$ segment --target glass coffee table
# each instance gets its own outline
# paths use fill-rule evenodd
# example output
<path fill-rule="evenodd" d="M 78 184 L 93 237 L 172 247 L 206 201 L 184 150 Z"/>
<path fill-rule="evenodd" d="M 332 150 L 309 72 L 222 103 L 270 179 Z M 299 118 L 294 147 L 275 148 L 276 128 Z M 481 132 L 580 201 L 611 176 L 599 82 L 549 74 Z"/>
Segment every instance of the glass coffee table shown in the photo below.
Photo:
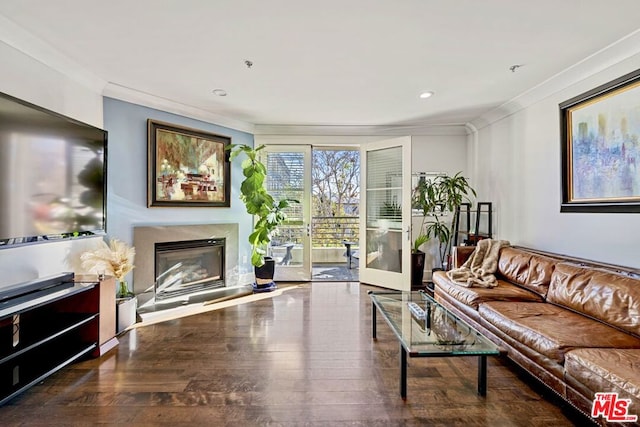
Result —
<path fill-rule="evenodd" d="M 482 396 L 486 395 L 487 373 L 487 357 L 501 354 L 498 347 L 465 322 L 441 305 L 425 292 L 368 291 L 372 304 L 372 337 L 377 340 L 376 321 L 378 312 L 390 327 L 400 342 L 400 395 L 405 400 L 407 395 L 407 357 L 445 357 L 478 356 L 478 394 Z"/>

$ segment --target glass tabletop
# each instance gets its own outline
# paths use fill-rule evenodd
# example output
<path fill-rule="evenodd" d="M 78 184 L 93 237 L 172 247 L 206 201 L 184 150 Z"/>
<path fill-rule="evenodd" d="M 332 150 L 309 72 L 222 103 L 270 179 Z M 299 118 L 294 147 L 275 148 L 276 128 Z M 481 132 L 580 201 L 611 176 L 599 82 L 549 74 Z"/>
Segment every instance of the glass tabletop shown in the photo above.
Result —
<path fill-rule="evenodd" d="M 369 294 L 374 305 L 399 339 L 410 356 L 426 356 L 499 355 L 498 347 L 465 322 L 440 304 L 424 291 L 414 292 L 401 292 L 385 291 L 383 292 L 373 292 Z"/>

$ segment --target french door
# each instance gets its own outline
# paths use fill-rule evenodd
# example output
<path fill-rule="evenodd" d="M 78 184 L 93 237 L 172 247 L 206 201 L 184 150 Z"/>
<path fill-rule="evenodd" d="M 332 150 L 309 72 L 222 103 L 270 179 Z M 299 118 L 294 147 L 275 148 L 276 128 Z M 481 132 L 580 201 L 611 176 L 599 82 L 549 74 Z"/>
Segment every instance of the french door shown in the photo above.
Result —
<path fill-rule="evenodd" d="M 275 259 L 276 265 L 274 280 L 278 281 L 311 281 L 311 238 L 310 234 L 311 218 L 311 145 L 267 145 L 260 153 L 260 158 L 267 168 L 266 186 L 269 193 L 273 195 L 276 201 L 285 198 L 300 201 L 291 205 L 286 210 L 287 220 L 278 227 L 278 233 L 272 236 L 272 240 L 267 250 L 267 254 Z"/>
<path fill-rule="evenodd" d="M 411 288 L 410 273 L 411 251 L 411 193 L 411 137 L 407 136 L 366 144 L 361 147 L 361 190 L 360 227 L 360 282 L 408 292 Z"/>

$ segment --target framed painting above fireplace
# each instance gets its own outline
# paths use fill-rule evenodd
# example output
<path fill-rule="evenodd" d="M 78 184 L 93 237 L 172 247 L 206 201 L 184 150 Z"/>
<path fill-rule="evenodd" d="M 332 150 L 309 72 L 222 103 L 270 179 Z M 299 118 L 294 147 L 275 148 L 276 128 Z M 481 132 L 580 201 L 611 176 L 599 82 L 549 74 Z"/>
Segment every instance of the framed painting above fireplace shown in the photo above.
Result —
<path fill-rule="evenodd" d="M 229 207 L 231 182 L 230 164 L 225 148 L 232 143 L 229 137 L 148 119 L 148 207 L 178 207 L 187 206 L 210 207 Z"/>

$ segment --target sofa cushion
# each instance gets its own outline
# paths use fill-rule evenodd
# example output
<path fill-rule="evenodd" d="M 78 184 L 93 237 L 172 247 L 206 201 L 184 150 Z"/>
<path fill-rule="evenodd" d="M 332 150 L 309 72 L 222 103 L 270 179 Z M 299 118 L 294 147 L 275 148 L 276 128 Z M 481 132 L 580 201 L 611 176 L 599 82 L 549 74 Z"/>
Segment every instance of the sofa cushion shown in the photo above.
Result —
<path fill-rule="evenodd" d="M 640 280 L 629 276 L 602 269 L 587 267 L 569 263 L 558 263 L 553 273 L 546 300 L 610 324 L 634 334 L 640 337 Z"/>
<path fill-rule="evenodd" d="M 630 335 L 597 321 L 552 304 L 533 302 L 488 302 L 480 305 L 478 311 L 482 319 L 494 326 L 508 336 L 558 363 L 563 363 L 565 353 L 571 349 L 586 347 L 617 348 L 640 348 L 640 340 Z"/>
<path fill-rule="evenodd" d="M 480 318 L 476 308 L 467 305 L 460 302 L 444 291 L 440 287 L 435 286 L 433 296 L 435 300 L 445 307 L 456 312 L 457 316 L 466 321 L 473 326 L 473 322 L 480 323 Z"/>
<path fill-rule="evenodd" d="M 493 288 L 467 287 L 457 285 L 446 276 L 445 272 L 439 271 L 434 273 L 432 279 L 437 288 L 451 297 L 465 305 L 477 310 L 480 303 L 491 301 L 543 301 L 539 295 L 528 290 L 514 285 L 503 280 L 498 280 L 498 285 Z"/>
<path fill-rule="evenodd" d="M 498 273 L 511 282 L 524 287 L 544 297 L 546 296 L 551 277 L 555 267 L 559 260 L 549 257 L 533 253 L 521 249 L 508 247 L 501 250 L 498 262 Z"/>
<path fill-rule="evenodd" d="M 567 352 L 565 356 L 565 373 L 589 389 L 592 393 L 601 392 L 617 392 L 629 396 L 640 403 L 640 349 L 612 349 L 590 348 L 588 349 L 578 349 Z"/>

